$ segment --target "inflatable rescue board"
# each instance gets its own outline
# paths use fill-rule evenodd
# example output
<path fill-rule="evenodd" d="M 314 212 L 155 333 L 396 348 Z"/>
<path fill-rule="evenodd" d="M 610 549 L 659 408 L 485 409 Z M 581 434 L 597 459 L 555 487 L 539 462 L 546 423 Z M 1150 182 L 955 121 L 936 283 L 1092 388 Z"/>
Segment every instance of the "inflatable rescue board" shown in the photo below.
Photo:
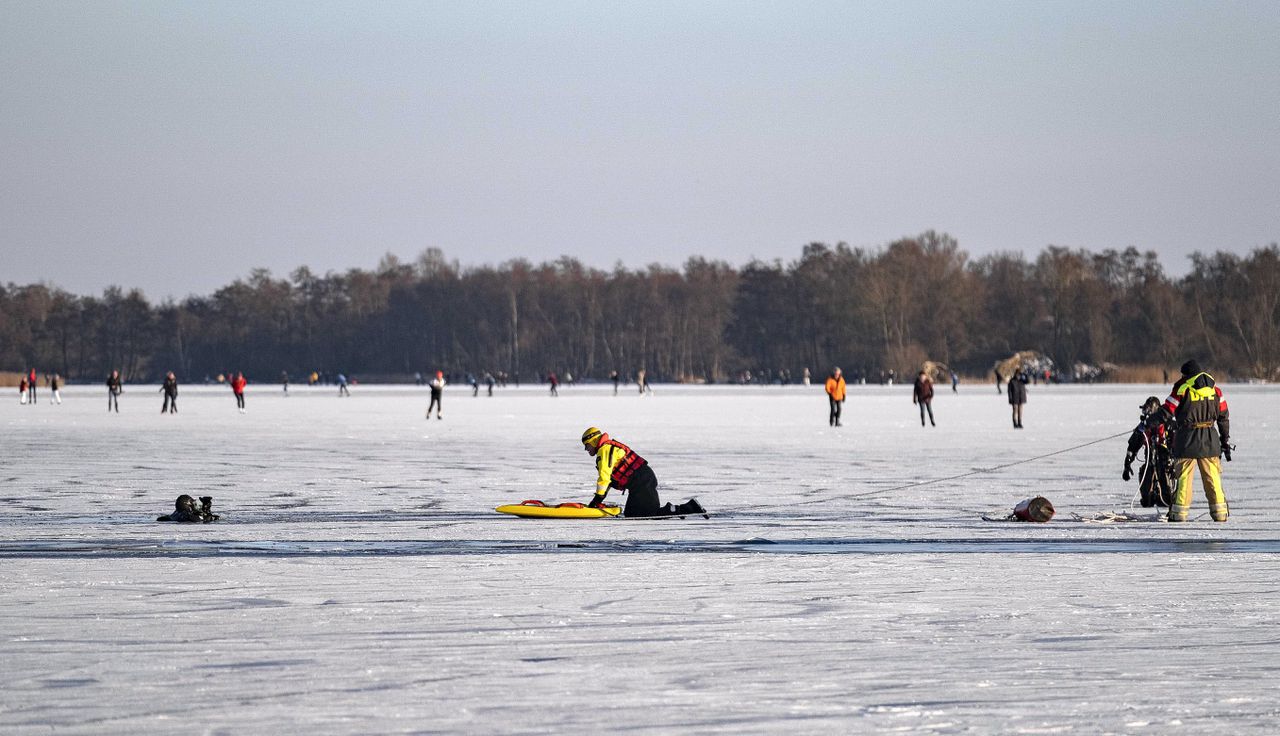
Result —
<path fill-rule="evenodd" d="M 494 509 L 498 512 L 528 518 L 549 518 L 572 519 L 597 518 L 618 516 L 622 512 L 622 507 L 610 505 L 599 508 L 593 508 L 580 503 L 563 503 L 556 505 L 550 505 L 538 500 L 526 500 L 519 504 L 500 505 Z"/>

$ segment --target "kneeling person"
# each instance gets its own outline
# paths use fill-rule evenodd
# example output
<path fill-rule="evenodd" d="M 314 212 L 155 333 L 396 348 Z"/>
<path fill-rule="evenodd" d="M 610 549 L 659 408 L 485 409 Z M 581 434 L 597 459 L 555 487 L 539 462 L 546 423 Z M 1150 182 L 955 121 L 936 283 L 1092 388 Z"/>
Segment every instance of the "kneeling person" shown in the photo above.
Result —
<path fill-rule="evenodd" d="M 656 475 L 646 461 L 627 446 L 611 438 L 596 427 L 590 427 L 582 434 L 582 442 L 586 451 L 596 458 L 597 474 L 597 486 L 595 495 L 588 505 L 595 508 L 601 507 L 610 488 L 617 488 L 629 493 L 623 514 L 628 517 L 647 517 L 692 514 L 706 514 L 703 508 L 694 498 L 674 508 L 670 503 L 662 505 L 658 496 Z"/>

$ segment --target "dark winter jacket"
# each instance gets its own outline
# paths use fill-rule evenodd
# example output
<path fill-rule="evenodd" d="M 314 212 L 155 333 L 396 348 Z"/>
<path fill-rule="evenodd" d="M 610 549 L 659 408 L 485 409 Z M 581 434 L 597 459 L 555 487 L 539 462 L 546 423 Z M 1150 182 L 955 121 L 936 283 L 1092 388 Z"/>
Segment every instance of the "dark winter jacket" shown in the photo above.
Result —
<path fill-rule="evenodd" d="M 1010 377 L 1007 386 L 1007 394 L 1010 405 L 1020 405 L 1027 403 L 1027 388 L 1026 390 L 1027 379 L 1024 374 L 1020 373 Z"/>
<path fill-rule="evenodd" d="M 165 394 L 167 396 L 176 398 L 178 394 L 178 383 L 176 378 L 172 378 L 166 377 L 162 386 L 162 390 Z"/>
<path fill-rule="evenodd" d="M 932 381 L 926 376 L 917 376 L 914 384 L 913 395 L 913 403 L 929 403 L 934 395 L 934 387 Z"/>
<path fill-rule="evenodd" d="M 1165 401 L 1160 410 L 1152 419 L 1162 421 L 1172 419 L 1174 431 L 1171 449 L 1174 458 L 1210 458 L 1219 456 L 1223 446 L 1229 443 L 1229 414 L 1226 400 L 1210 374 L 1202 372 L 1184 378 L 1174 385 L 1170 395 Z"/>

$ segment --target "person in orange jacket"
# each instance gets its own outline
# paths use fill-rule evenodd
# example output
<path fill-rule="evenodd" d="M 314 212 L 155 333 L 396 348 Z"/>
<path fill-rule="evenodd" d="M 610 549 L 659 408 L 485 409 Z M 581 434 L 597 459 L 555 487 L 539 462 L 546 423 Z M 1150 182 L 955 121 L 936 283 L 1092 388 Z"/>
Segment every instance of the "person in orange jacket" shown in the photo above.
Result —
<path fill-rule="evenodd" d="M 841 413 L 846 394 L 846 384 L 840 367 L 834 367 L 832 374 L 826 379 L 825 390 L 828 395 L 830 404 L 829 421 L 830 426 L 837 427 L 841 426 Z"/>

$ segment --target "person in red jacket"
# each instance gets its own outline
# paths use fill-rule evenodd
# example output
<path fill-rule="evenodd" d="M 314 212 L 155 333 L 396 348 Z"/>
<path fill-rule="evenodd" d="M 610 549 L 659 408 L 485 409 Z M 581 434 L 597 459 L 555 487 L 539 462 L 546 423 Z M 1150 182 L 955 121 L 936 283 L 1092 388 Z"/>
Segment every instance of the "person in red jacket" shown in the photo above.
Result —
<path fill-rule="evenodd" d="M 27 379 L 28 400 L 31 405 L 36 405 L 36 396 L 37 374 L 35 369 L 31 367 Z"/>
<path fill-rule="evenodd" d="M 921 425 L 925 426 L 925 418 L 927 410 L 929 425 L 936 426 L 932 412 L 931 403 L 934 393 L 933 384 L 926 371 L 921 370 L 915 381 L 913 391 L 913 403 L 919 405 Z"/>
<path fill-rule="evenodd" d="M 245 413 L 245 405 L 244 390 L 247 384 L 247 380 L 241 372 L 237 372 L 235 376 L 230 380 L 230 385 L 235 396 L 238 408 L 241 413 Z"/>

